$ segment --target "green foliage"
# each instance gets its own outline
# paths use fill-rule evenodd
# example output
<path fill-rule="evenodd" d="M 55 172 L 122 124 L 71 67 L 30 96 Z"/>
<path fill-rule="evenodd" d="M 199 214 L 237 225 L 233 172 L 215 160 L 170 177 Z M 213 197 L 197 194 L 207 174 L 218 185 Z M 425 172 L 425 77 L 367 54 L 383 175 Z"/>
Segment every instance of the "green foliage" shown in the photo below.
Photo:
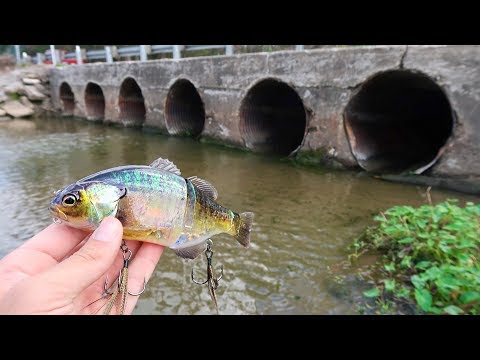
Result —
<path fill-rule="evenodd" d="M 410 302 L 416 304 L 420 313 L 441 314 L 480 314 L 480 265 L 479 261 L 480 245 L 480 204 L 467 203 L 465 207 L 456 206 L 457 200 L 449 200 L 436 205 L 424 205 L 417 208 L 409 206 L 395 206 L 373 218 L 377 224 L 366 229 L 363 235 L 352 244 L 353 254 L 349 257 L 354 260 L 366 252 L 373 251 L 382 253 L 379 263 L 376 266 L 375 287 L 364 293 L 365 296 L 377 298 L 377 305 L 382 306 L 386 303 Z"/>
<path fill-rule="evenodd" d="M 0 55 L 9 54 L 14 54 L 14 50 L 12 45 L 0 45 Z"/>
<path fill-rule="evenodd" d="M 20 99 L 20 95 L 16 93 L 9 93 L 8 96 L 10 100 L 18 100 Z"/>
<path fill-rule="evenodd" d="M 323 163 L 325 158 L 325 153 L 324 151 L 320 149 L 321 150 L 315 150 L 298 152 L 295 157 L 295 161 L 301 164 L 306 165 L 312 165 L 316 166 Z"/>

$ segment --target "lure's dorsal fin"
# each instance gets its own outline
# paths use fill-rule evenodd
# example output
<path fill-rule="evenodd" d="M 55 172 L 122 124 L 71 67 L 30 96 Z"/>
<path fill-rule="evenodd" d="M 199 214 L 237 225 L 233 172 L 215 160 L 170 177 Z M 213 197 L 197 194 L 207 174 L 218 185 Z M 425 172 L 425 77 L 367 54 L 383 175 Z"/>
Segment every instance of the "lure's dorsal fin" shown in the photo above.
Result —
<path fill-rule="evenodd" d="M 181 174 L 180 170 L 177 168 L 175 164 L 167 159 L 159 158 L 158 158 L 148 166 L 163 170 L 168 171 L 180 176 Z"/>
<path fill-rule="evenodd" d="M 199 189 L 202 193 L 203 194 L 212 200 L 216 200 L 218 196 L 218 193 L 214 186 L 205 180 L 199 178 L 195 176 L 191 176 L 193 177 L 186 178 L 190 181 Z"/>
<path fill-rule="evenodd" d="M 172 249 L 176 254 L 178 256 L 185 259 L 194 259 L 204 252 L 206 249 L 206 243 L 207 242 L 203 241 L 201 243 L 191 246 L 179 248 L 174 248 Z"/>

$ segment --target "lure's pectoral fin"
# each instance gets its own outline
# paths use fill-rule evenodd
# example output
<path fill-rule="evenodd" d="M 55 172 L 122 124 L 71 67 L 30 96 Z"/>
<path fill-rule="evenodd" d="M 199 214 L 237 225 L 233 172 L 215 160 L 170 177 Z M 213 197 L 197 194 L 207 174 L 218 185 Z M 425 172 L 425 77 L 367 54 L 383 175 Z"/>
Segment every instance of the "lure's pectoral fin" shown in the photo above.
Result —
<path fill-rule="evenodd" d="M 254 212 L 245 212 L 238 215 L 240 216 L 233 221 L 237 222 L 235 227 L 236 233 L 234 236 L 237 241 L 244 247 L 248 248 L 250 244 L 250 235 L 252 227 L 254 216 Z"/>
<path fill-rule="evenodd" d="M 176 254 L 178 256 L 185 259 L 194 259 L 204 252 L 206 249 L 206 245 L 205 241 L 201 241 L 203 242 L 191 246 L 178 248 L 172 248 L 172 249 Z"/>
<path fill-rule="evenodd" d="M 169 161 L 168 159 L 158 158 L 149 165 L 151 167 L 171 172 L 177 175 L 181 176 L 181 172 L 180 171 L 173 162 Z"/>
<path fill-rule="evenodd" d="M 205 180 L 199 178 L 195 176 L 194 176 L 186 178 L 188 179 L 194 186 L 206 196 L 212 200 L 216 200 L 218 196 L 218 193 L 214 186 Z"/>

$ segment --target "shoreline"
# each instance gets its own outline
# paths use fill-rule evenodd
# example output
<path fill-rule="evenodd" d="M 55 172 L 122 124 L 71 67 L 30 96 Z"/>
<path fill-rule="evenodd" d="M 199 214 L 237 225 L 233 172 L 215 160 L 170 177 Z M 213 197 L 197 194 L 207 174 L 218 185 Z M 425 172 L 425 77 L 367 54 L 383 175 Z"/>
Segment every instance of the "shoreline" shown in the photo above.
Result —
<path fill-rule="evenodd" d="M 44 116 L 53 111 L 48 73 L 51 66 L 45 65 L 30 65 L 28 66 L 19 66 L 12 68 L 3 68 L 0 74 L 0 121 L 7 121 L 15 119 L 28 119 L 34 117 Z"/>

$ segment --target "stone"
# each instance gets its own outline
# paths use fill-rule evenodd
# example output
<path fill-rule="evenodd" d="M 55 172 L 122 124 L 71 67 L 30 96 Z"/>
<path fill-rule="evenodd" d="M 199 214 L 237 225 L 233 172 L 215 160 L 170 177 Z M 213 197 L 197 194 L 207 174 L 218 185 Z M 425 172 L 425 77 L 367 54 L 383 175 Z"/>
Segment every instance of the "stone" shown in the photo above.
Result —
<path fill-rule="evenodd" d="M 39 92 L 35 86 L 30 85 L 26 85 L 24 88 L 24 93 L 28 98 L 28 99 L 33 101 L 37 101 L 45 99 L 46 96 L 40 92 Z"/>
<path fill-rule="evenodd" d="M 42 82 L 38 79 L 34 78 L 22 78 L 22 80 L 23 84 L 28 85 L 34 85 L 39 84 Z"/>
<path fill-rule="evenodd" d="M 50 98 L 45 98 L 47 99 L 44 99 L 41 105 L 41 108 L 46 111 L 54 111 L 54 109 Z"/>
<path fill-rule="evenodd" d="M 15 60 L 13 56 L 9 55 L 0 55 L 0 72 L 5 71 L 9 71 L 14 68 L 15 68 Z"/>
<path fill-rule="evenodd" d="M 0 116 L 0 122 L 4 121 L 8 121 L 13 119 L 7 116 Z"/>
<path fill-rule="evenodd" d="M 35 112 L 31 109 L 27 107 L 18 101 L 9 101 L 2 105 L 4 111 L 9 115 L 16 118 L 21 117 L 26 117 L 31 115 Z"/>
<path fill-rule="evenodd" d="M 24 78 L 37 79 L 43 82 L 44 81 L 48 81 L 48 72 L 50 69 L 50 65 L 40 65 L 34 64 L 36 65 L 31 65 L 25 68 L 21 69 L 20 70 L 19 74 L 18 74 L 20 78 Z"/>
<path fill-rule="evenodd" d="M 50 92 L 44 85 L 40 84 L 36 84 L 34 85 L 37 90 L 41 93 L 47 96 L 51 95 L 50 94 Z"/>
<path fill-rule="evenodd" d="M 22 83 L 18 81 L 16 81 L 9 84 L 4 88 L 4 92 L 8 95 L 9 94 L 23 94 L 25 90 L 24 91 L 24 87 Z"/>
<path fill-rule="evenodd" d="M 0 91 L 0 103 L 4 102 L 8 100 L 8 98 L 5 93 L 1 90 Z"/>
<path fill-rule="evenodd" d="M 21 104 L 29 108 L 34 109 L 35 105 L 31 103 L 29 99 L 25 96 L 21 96 L 20 98 L 20 102 L 23 103 Z"/>
<path fill-rule="evenodd" d="M 6 115 L 6 112 L 2 109 L 0 109 L 0 117 L 2 117 Z"/>

